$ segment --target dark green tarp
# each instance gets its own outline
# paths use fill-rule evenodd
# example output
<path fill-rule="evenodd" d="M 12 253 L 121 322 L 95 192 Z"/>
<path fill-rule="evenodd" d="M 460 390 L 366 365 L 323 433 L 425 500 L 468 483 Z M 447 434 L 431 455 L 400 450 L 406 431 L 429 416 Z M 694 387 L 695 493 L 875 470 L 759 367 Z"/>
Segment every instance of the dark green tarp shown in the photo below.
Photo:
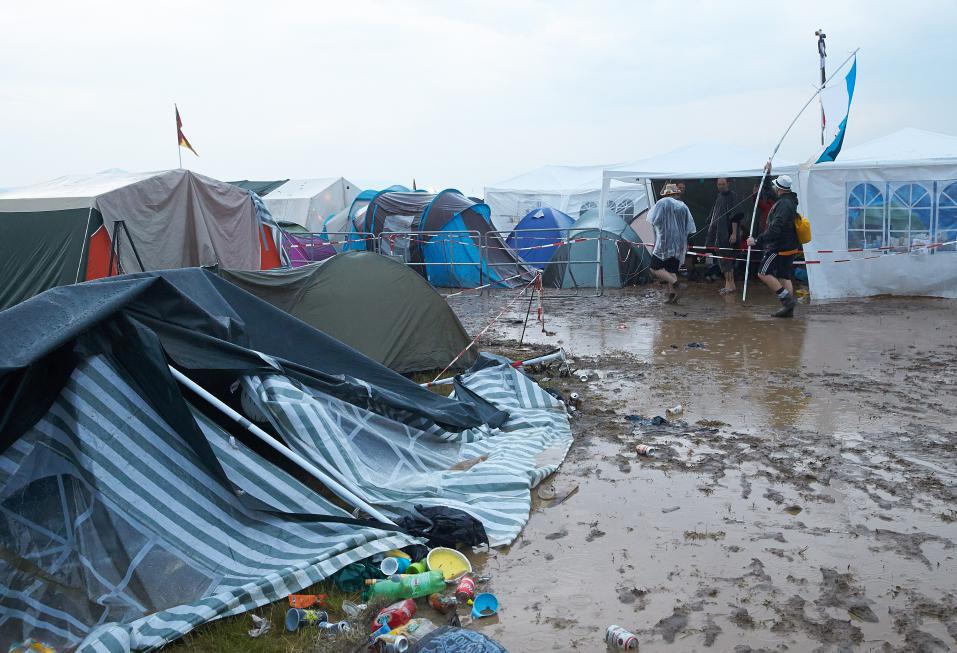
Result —
<path fill-rule="evenodd" d="M 266 195 L 286 183 L 289 179 L 281 179 L 283 180 L 265 181 L 242 180 L 226 182 L 243 189 L 251 191 L 262 197 Z"/>
<path fill-rule="evenodd" d="M 457 317 L 442 297 L 415 271 L 401 263 L 371 252 L 345 252 L 319 263 L 292 269 L 255 272 L 220 270 L 221 275 L 227 280 L 397 372 L 405 373 L 443 368 L 468 346 L 470 339 Z M 474 362 L 477 353 L 474 348 L 457 360 L 456 369 L 465 369 Z"/>
<path fill-rule="evenodd" d="M 0 232 L 4 251 L 0 257 L 0 310 L 5 309 L 52 287 L 75 283 L 85 279 L 87 239 L 102 223 L 99 212 L 88 208 L 77 208 L 53 211 L 0 212 Z"/>

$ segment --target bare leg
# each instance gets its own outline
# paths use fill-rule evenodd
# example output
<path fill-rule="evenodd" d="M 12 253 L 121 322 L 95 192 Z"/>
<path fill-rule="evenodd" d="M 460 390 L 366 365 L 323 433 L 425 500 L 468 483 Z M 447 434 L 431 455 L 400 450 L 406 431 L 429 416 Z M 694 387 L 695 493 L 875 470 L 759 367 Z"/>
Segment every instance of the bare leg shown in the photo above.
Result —
<path fill-rule="evenodd" d="M 794 290 L 792 280 L 788 279 L 783 281 L 783 285 L 788 291 L 793 297 L 794 295 Z"/>
<path fill-rule="evenodd" d="M 724 273 L 725 283 L 724 289 L 728 292 L 732 292 L 736 290 L 736 287 L 734 277 L 734 273 L 733 269 Z"/>
<path fill-rule="evenodd" d="M 777 278 L 771 275 L 757 274 L 758 278 L 771 290 L 776 293 L 782 288 L 782 285 Z"/>
<path fill-rule="evenodd" d="M 651 271 L 654 276 L 668 284 L 668 290 L 669 294 L 668 303 L 673 303 L 676 297 L 675 285 L 677 281 L 677 277 L 678 276 L 663 269 Z"/>

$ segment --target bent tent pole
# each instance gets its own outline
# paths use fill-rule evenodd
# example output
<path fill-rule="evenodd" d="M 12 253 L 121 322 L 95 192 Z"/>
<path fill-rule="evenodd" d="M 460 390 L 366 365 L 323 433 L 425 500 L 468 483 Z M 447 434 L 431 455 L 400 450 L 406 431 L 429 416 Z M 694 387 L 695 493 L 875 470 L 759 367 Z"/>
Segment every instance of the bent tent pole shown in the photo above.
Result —
<path fill-rule="evenodd" d="M 791 122 L 773 150 L 766 163 L 765 170 L 756 195 L 749 232 L 749 237 L 753 237 L 758 207 L 758 202 L 764 187 L 764 181 L 769 177 L 772 163 L 779 149 L 795 124 L 806 109 L 825 89 L 827 83 L 831 81 L 843 67 L 855 57 L 860 48 L 856 48 L 822 84 L 808 100 Z M 742 301 L 745 302 L 747 298 L 749 275 L 752 248 L 749 244 L 747 251 L 744 282 L 743 287 Z"/>
<path fill-rule="evenodd" d="M 203 398 L 221 412 L 279 453 L 297 465 L 327 487 L 341 499 L 355 508 L 359 508 L 380 522 L 390 525 L 395 526 L 394 522 L 306 460 L 297 453 L 277 442 L 274 438 L 200 386 L 191 379 L 172 366 L 168 366 L 174 377 L 178 381 Z"/>
<path fill-rule="evenodd" d="M 551 353 L 524 361 L 516 361 L 511 364 L 512 368 L 517 368 L 549 362 L 556 360 L 566 361 L 566 354 L 563 348 Z M 421 387 L 427 387 L 439 385 L 449 385 L 453 383 L 456 377 L 454 376 L 432 382 L 420 384 Z"/>

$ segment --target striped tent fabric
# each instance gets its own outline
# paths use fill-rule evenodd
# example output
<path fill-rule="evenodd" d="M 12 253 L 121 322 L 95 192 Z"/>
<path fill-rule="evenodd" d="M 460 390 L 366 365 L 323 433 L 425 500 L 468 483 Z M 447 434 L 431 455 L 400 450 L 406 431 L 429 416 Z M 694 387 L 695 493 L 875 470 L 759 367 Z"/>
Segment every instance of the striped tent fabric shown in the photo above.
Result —
<path fill-rule="evenodd" d="M 531 489 L 556 470 L 566 456 L 573 439 L 564 405 L 541 389 L 527 377 L 507 364 L 497 364 L 459 377 L 464 386 L 510 416 L 499 429 L 483 427 L 452 433 L 435 426 L 424 428 L 344 402 L 280 375 L 244 376 L 244 390 L 261 413 L 266 416 L 288 446 L 346 485 L 365 501 L 398 518 L 416 506 L 445 506 L 463 510 L 483 523 L 492 546 L 505 546 L 515 539 L 530 517 Z"/>
<path fill-rule="evenodd" d="M 196 412 L 196 420 L 220 461 L 232 487 L 210 473 L 192 450 L 151 407 L 108 359 L 96 355 L 78 364 L 60 395 L 44 417 L 0 455 L 0 605 L 0 641 L 7 645 L 32 637 L 58 648 L 90 653 L 156 649 L 208 621 L 254 609 L 312 585 L 352 562 L 418 541 L 406 535 L 350 524 L 298 520 L 281 515 L 286 512 L 345 517 L 349 515 L 240 443 Z M 276 511 L 251 511 L 239 498 L 248 493 Z"/>

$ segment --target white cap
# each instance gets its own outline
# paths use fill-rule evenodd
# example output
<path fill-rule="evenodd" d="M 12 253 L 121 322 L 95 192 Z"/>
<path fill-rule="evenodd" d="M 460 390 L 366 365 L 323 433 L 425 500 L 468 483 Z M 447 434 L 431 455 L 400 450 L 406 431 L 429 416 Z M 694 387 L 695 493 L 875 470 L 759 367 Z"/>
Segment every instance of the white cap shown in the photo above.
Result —
<path fill-rule="evenodd" d="M 787 175 L 781 175 L 772 182 L 775 187 L 785 190 L 791 190 L 792 184 L 793 183 L 791 177 Z"/>

